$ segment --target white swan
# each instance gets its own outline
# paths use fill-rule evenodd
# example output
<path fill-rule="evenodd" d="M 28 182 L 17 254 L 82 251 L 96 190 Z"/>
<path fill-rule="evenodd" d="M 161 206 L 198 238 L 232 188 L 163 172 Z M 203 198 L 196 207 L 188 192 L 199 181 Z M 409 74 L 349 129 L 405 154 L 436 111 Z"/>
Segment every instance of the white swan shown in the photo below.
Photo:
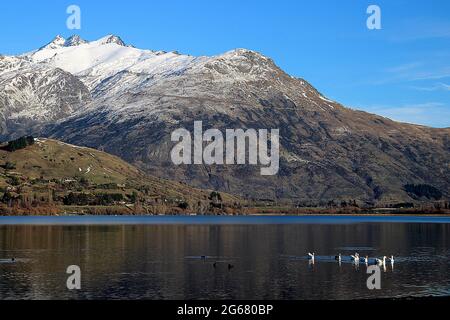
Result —
<path fill-rule="evenodd" d="M 308 253 L 309 266 L 314 266 L 315 262 L 315 254 L 314 252 L 312 253 Z"/>
<path fill-rule="evenodd" d="M 394 260 L 395 262 L 394 257 L 395 256 L 391 255 L 390 259 L 389 259 L 392 265 L 393 263 L 394 265 Z"/>
<path fill-rule="evenodd" d="M 369 258 L 367 255 L 366 257 L 361 259 L 363 259 L 363 262 L 365 262 L 366 266 L 369 264 Z"/>
<path fill-rule="evenodd" d="M 342 255 L 340 254 L 337 256 L 335 256 L 335 260 L 337 260 L 340 264 L 342 261 Z"/>
<path fill-rule="evenodd" d="M 385 256 L 384 255 L 383 259 L 380 259 L 376 258 L 375 260 L 377 265 L 378 264 L 380 266 L 384 266 L 386 265 L 386 261 L 387 257 Z"/>
<path fill-rule="evenodd" d="M 355 264 L 359 263 L 360 258 L 358 253 L 355 253 L 355 255 L 351 255 L 352 260 L 356 263 Z"/>

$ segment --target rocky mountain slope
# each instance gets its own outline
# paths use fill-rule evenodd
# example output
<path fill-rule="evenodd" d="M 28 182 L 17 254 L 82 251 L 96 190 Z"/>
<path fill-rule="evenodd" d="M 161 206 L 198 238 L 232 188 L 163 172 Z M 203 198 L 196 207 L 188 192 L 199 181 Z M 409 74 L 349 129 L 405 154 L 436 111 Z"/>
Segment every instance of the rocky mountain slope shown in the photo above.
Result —
<path fill-rule="evenodd" d="M 404 190 L 406 184 L 424 184 L 436 187 L 447 198 L 450 192 L 450 129 L 436 129 L 395 122 L 379 116 L 349 109 L 325 97 L 305 80 L 291 77 L 276 66 L 272 60 L 254 51 L 239 49 L 214 57 L 194 57 L 171 52 L 140 50 L 126 45 L 118 36 L 109 36 L 89 43 L 79 38 L 69 41 L 57 37 L 53 42 L 41 49 L 18 57 L 4 57 L 3 60 L 19 60 L 23 67 L 0 67 L 0 83 L 9 84 L 8 77 L 25 75 L 29 64 L 40 74 L 42 68 L 67 75 L 67 82 L 55 81 L 64 87 L 58 101 L 47 98 L 47 86 L 51 86 L 50 78 L 41 86 L 24 87 L 15 83 L 0 103 L 2 118 L 2 139 L 11 138 L 24 131 L 37 130 L 25 124 L 30 121 L 40 123 L 39 133 L 75 144 L 93 147 L 117 155 L 154 175 L 185 182 L 198 187 L 216 189 L 252 198 L 315 204 L 344 200 L 357 200 L 362 203 L 380 204 L 426 200 L 413 197 Z M 262 177 L 257 166 L 174 166 L 170 159 L 170 151 L 173 146 L 170 137 L 173 130 L 183 127 L 192 130 L 194 120 L 204 122 L 205 130 L 211 128 L 224 129 L 253 128 L 280 129 L 281 167 L 279 174 L 273 177 Z M 42 104 L 17 103 L 18 97 L 25 101 L 40 101 L 48 112 L 36 112 Z M 66 100 L 72 109 L 64 110 Z M 42 119 L 35 115 L 48 115 Z"/>
<path fill-rule="evenodd" d="M 11 137 L 17 137 L 29 133 L 39 132 L 43 124 L 51 123 L 71 115 L 82 106 L 86 105 L 91 99 L 90 90 L 75 76 L 59 68 L 55 68 L 42 64 L 36 64 L 23 57 L 0 57 L 0 139 L 7 140 Z"/>

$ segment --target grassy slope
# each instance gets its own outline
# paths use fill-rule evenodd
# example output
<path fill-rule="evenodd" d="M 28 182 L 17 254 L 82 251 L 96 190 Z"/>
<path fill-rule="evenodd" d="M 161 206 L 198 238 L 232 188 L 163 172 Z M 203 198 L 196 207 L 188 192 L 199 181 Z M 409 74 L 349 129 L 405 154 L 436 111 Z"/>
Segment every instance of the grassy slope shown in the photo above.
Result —
<path fill-rule="evenodd" d="M 96 184 L 107 183 L 124 183 L 128 180 L 135 181 L 143 180 L 143 175 L 135 168 L 116 157 L 92 149 L 73 146 L 54 140 L 46 140 L 38 140 L 35 144 L 24 149 L 13 152 L 9 152 L 0 150 L 0 158 L 2 162 L 11 162 L 15 164 L 16 168 L 10 172 L 22 175 L 31 179 L 38 179 L 42 177 L 47 180 L 56 179 L 67 179 L 83 176 L 91 182 Z"/>
<path fill-rule="evenodd" d="M 48 193 L 49 181 L 57 180 L 59 186 L 63 186 L 62 195 L 73 191 L 80 192 L 78 184 L 75 191 L 70 189 L 70 183 L 74 180 L 78 181 L 82 179 L 89 182 L 88 190 L 80 191 L 95 193 L 99 191 L 98 186 L 105 184 L 118 184 L 122 193 L 130 194 L 144 186 L 150 191 L 142 198 L 160 198 L 175 201 L 189 200 L 190 202 L 207 201 L 211 191 L 196 189 L 181 183 L 169 181 L 148 175 L 117 157 L 97 150 L 70 145 L 56 140 L 46 139 L 37 139 L 35 144 L 24 149 L 11 152 L 0 149 L 0 165 L 4 165 L 8 162 L 14 164 L 15 168 L 10 170 L 0 169 L 0 188 L 4 191 L 8 188 L 12 188 L 11 177 L 19 178 L 21 192 L 35 193 L 41 191 L 41 193 Z M 222 194 L 223 202 L 230 202 L 239 201 L 239 199 L 230 195 Z M 101 192 L 106 192 L 101 187 Z"/>

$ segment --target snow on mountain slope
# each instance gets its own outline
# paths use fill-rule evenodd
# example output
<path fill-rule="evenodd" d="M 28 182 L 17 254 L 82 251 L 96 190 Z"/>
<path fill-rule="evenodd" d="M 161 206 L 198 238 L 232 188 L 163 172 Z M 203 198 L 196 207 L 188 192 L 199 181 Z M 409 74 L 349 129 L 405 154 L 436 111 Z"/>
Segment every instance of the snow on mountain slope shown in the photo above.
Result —
<path fill-rule="evenodd" d="M 47 46 L 40 50 L 25 55 L 25 57 L 36 63 L 42 63 L 56 68 L 60 68 L 77 76 L 89 89 L 93 97 L 100 98 L 115 97 L 119 95 L 146 91 L 161 84 L 186 74 L 192 75 L 199 74 L 211 77 L 211 81 L 220 82 L 225 86 L 231 84 L 247 83 L 269 78 L 279 73 L 279 69 L 270 59 L 250 50 L 242 49 L 233 50 L 218 56 L 208 57 L 197 57 L 170 52 L 143 50 L 128 46 L 118 37 L 113 35 L 109 35 L 98 40 L 87 43 L 82 42 L 74 46 L 68 46 L 57 37 L 57 45 Z"/>
<path fill-rule="evenodd" d="M 91 97 L 89 91 L 80 80 L 71 74 L 59 68 L 53 68 L 43 64 L 37 64 L 20 57 L 0 57 L 0 137 L 12 135 L 16 136 L 29 131 L 33 131 L 35 126 L 39 127 L 44 123 L 55 121 L 73 114 L 76 110 L 90 101 Z"/>
<path fill-rule="evenodd" d="M 12 81 L 6 75 L 8 70 L 17 75 L 29 74 L 35 70 L 39 73 L 44 69 L 64 71 L 80 81 L 87 89 L 88 93 L 93 99 L 92 103 L 75 104 L 73 108 L 61 105 L 62 112 L 57 112 L 52 106 L 60 100 L 42 97 L 42 90 L 32 85 L 9 90 L 3 104 L 10 104 L 9 118 L 13 119 L 28 116 L 33 119 L 58 120 L 67 113 L 90 113 L 105 109 L 109 116 L 119 119 L 145 117 L 156 117 L 172 123 L 184 112 L 183 108 L 167 109 L 163 100 L 172 99 L 194 99 L 191 108 L 202 110 L 203 101 L 209 101 L 207 109 L 211 112 L 235 113 L 235 108 L 225 107 L 230 104 L 237 104 L 255 107 L 260 106 L 260 99 L 270 99 L 274 92 L 280 92 L 285 99 L 305 101 L 304 106 L 324 111 L 335 107 L 320 99 L 316 90 L 305 82 L 287 75 L 274 64 L 272 60 L 254 51 L 243 49 L 236 49 L 217 56 L 209 57 L 197 57 L 170 52 L 142 50 L 126 45 L 118 36 L 109 35 L 95 41 L 88 42 L 75 35 L 68 39 L 58 36 L 51 42 L 40 49 L 17 57 L 8 57 L 8 63 L 0 63 L 0 77 Z M 58 91 L 65 95 L 65 82 L 61 82 Z M 84 98 L 79 100 L 88 103 L 86 89 L 80 93 Z M 43 101 L 51 106 L 46 111 Z M 23 108 L 27 103 L 29 108 Z"/>
<path fill-rule="evenodd" d="M 0 86 L 1 90 L 0 97 L 0 103 L 3 105 L 9 105 L 11 114 L 9 119 L 18 119 L 22 117 L 28 117 L 37 120 L 56 120 L 59 114 L 69 115 L 75 110 L 75 106 L 80 104 L 88 94 L 81 83 L 71 75 L 59 69 L 48 69 L 44 68 L 38 71 L 34 70 L 22 73 L 0 80 Z"/>
<path fill-rule="evenodd" d="M 108 35 L 104 37 L 103 37 L 98 40 L 94 41 L 91 42 L 92 45 L 96 45 L 115 44 L 121 46 L 126 46 L 126 45 L 120 37 L 115 35 Z"/>
<path fill-rule="evenodd" d="M 57 35 L 52 41 L 40 49 L 41 50 L 49 49 L 49 50 L 53 49 L 57 49 L 62 47 L 65 45 L 66 41 L 61 35 Z"/>
<path fill-rule="evenodd" d="M 9 73 L 17 73 L 18 70 L 28 68 L 32 65 L 32 63 L 26 59 L 20 57 L 8 56 L 0 56 L 0 76 L 4 76 Z"/>
<path fill-rule="evenodd" d="M 87 44 L 88 42 L 80 37 L 79 35 L 74 35 L 70 37 L 64 42 L 64 46 L 67 47 L 76 46 L 84 44 Z"/>
<path fill-rule="evenodd" d="M 87 43 L 81 43 L 75 46 L 53 46 L 44 48 L 26 55 L 30 60 L 36 63 L 43 63 L 56 68 L 60 68 L 77 76 L 86 84 L 94 96 L 105 92 L 105 88 L 111 89 L 111 78 L 121 82 L 121 87 L 127 90 L 138 85 L 142 82 L 147 82 L 153 78 L 162 77 L 175 73 L 182 72 L 190 64 L 199 58 L 173 53 L 159 52 L 148 50 L 142 50 L 127 46 L 118 36 L 109 35 L 98 40 Z M 107 93 L 113 95 L 121 91 L 117 89 Z M 106 80 L 108 84 L 103 83 Z"/>
<path fill-rule="evenodd" d="M 51 66 L 61 68 L 68 72 L 79 75 L 90 71 L 96 67 L 105 64 L 109 66 L 113 63 L 117 66 L 124 68 L 128 67 L 144 56 L 142 51 L 131 48 L 124 47 L 113 43 L 104 43 L 97 42 L 81 44 L 76 46 L 47 48 L 34 52 L 29 56 L 33 62 L 50 64 Z"/>

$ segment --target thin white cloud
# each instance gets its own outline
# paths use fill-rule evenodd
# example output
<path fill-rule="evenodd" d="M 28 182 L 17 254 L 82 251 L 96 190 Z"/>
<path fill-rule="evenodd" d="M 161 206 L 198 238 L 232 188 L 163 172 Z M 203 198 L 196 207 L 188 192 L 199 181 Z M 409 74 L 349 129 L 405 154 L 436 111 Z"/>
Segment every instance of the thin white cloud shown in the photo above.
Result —
<path fill-rule="evenodd" d="M 410 82 L 428 80 L 438 80 L 450 78 L 450 66 L 445 66 L 437 65 L 431 66 L 428 64 L 420 62 L 414 62 L 400 65 L 387 68 L 384 71 L 385 76 L 375 80 L 370 81 L 370 84 L 376 85 L 380 85 L 392 83 L 403 82 Z"/>
<path fill-rule="evenodd" d="M 421 62 L 412 62 L 410 63 L 404 64 L 388 68 L 385 71 L 389 73 L 408 72 L 412 70 L 414 70 L 423 65 L 423 63 Z"/>
<path fill-rule="evenodd" d="M 393 32 L 392 36 L 388 39 L 395 42 L 412 41 L 420 41 L 434 39 L 443 39 L 450 38 L 450 23 L 447 21 L 425 20 L 421 19 L 410 19 L 397 24 L 399 28 Z"/>
<path fill-rule="evenodd" d="M 429 71 L 423 72 L 419 72 L 415 74 L 411 75 L 410 81 L 427 80 L 437 80 L 441 79 L 450 78 L 450 67 L 446 67 L 441 70 Z"/>
<path fill-rule="evenodd" d="M 413 104 L 399 106 L 379 105 L 370 106 L 363 108 L 359 108 L 391 119 L 396 121 L 442 128 L 450 127 L 450 105 L 438 102 L 427 102 L 429 103 Z"/>
<path fill-rule="evenodd" d="M 411 86 L 410 88 L 415 90 L 422 91 L 426 91 L 430 92 L 435 91 L 450 91 L 450 85 L 443 83 L 436 83 L 436 84 L 429 86 Z"/>

